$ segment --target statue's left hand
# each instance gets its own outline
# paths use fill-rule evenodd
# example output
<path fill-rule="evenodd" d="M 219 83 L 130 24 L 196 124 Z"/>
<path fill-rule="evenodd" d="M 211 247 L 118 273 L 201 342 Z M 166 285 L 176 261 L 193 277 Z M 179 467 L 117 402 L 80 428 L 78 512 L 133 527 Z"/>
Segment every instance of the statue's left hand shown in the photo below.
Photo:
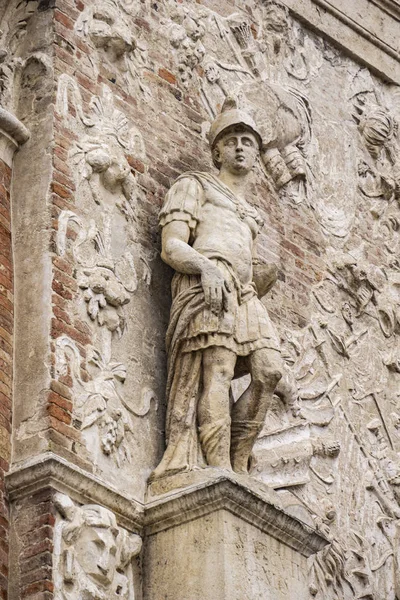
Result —
<path fill-rule="evenodd" d="M 258 262 L 255 264 L 253 264 L 253 280 L 256 286 L 259 298 L 262 298 L 273 286 L 277 282 L 278 269 L 275 264 L 262 263 Z"/>
<path fill-rule="evenodd" d="M 227 298 L 230 291 L 229 285 L 226 281 L 223 274 L 219 268 L 210 261 L 205 268 L 203 268 L 201 276 L 202 285 L 204 293 L 205 301 L 206 305 L 209 306 L 212 312 L 217 315 L 221 312 L 222 309 L 226 307 Z"/>

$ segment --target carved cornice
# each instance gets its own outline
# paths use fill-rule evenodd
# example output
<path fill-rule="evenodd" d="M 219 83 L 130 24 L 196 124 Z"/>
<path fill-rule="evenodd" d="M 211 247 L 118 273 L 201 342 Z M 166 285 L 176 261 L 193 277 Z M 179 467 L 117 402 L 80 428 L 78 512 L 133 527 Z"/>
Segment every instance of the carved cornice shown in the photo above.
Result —
<path fill-rule="evenodd" d="M 161 531 L 180 525 L 219 510 L 225 510 L 284 543 L 307 557 L 317 552 L 326 546 L 328 541 L 311 527 L 298 519 L 291 516 L 281 507 L 278 498 L 275 502 L 272 495 L 265 496 L 230 478 L 222 476 L 212 481 L 207 481 L 200 485 L 192 486 L 174 494 L 163 497 L 148 503 L 146 507 L 145 518 L 145 535 L 152 535 Z"/>
<path fill-rule="evenodd" d="M 51 452 L 31 460 L 25 461 L 20 465 L 12 469 L 6 476 L 6 485 L 10 502 L 45 488 L 50 488 L 68 495 L 75 500 L 81 503 L 92 503 L 99 504 L 108 508 L 115 513 L 120 524 L 130 530 L 140 533 L 143 526 L 144 506 L 134 499 L 121 494 L 112 487 L 98 478 L 71 464 Z"/>
<path fill-rule="evenodd" d="M 337 6 L 338 2 L 334 0 L 282 0 L 295 17 L 312 29 L 328 38 L 345 50 L 348 54 L 367 66 L 374 72 L 386 80 L 400 84 L 400 46 L 394 46 L 390 39 L 398 40 L 397 30 L 400 24 L 400 3 L 396 0 L 368 0 L 369 4 L 374 4 L 377 9 L 381 11 L 381 19 L 384 24 L 385 36 L 377 34 L 369 28 L 368 16 L 365 12 L 364 2 L 360 1 L 360 13 L 365 17 L 356 20 L 352 15 L 350 10 L 346 12 Z"/>
<path fill-rule="evenodd" d="M 13 154 L 18 147 L 29 139 L 30 135 L 26 127 L 12 114 L 0 106 L 0 157 L 7 165 L 11 167 Z"/>
<path fill-rule="evenodd" d="M 334 3 L 328 0 L 312 0 L 317 4 L 328 11 L 343 23 L 349 26 L 362 36 L 380 48 L 398 61 L 400 61 L 400 53 L 384 41 L 377 37 L 361 24 L 357 22 L 345 13 L 336 7 Z M 374 1 L 374 3 L 382 9 L 383 7 L 383 1 Z"/>
<path fill-rule="evenodd" d="M 383 10 L 393 17 L 400 20 L 400 2 L 397 0 L 371 0 L 372 3 L 376 5 Z"/>
<path fill-rule="evenodd" d="M 52 453 L 48 453 L 25 462 L 12 469 L 6 476 L 6 483 L 9 499 L 12 502 L 43 489 L 48 488 L 67 494 L 74 500 L 83 504 L 92 503 L 102 505 L 114 512 L 121 525 L 142 535 L 150 535 L 191 521 L 219 510 L 225 510 L 257 528 L 283 542 L 307 557 L 321 550 L 329 542 L 309 525 L 290 515 L 283 507 L 277 494 L 264 486 L 260 488 L 248 478 L 220 476 L 152 500 L 145 505 L 130 497 L 121 494 L 108 484 Z"/>

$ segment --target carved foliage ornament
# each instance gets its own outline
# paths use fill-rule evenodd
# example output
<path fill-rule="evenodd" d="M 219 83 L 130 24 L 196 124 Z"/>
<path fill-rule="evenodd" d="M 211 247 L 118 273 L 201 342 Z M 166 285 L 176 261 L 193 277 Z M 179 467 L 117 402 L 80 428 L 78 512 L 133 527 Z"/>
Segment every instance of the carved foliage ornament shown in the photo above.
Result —
<path fill-rule="evenodd" d="M 81 130 L 81 135 L 70 151 L 69 157 L 76 183 L 77 213 L 64 209 L 59 216 L 57 239 L 57 250 L 60 257 L 70 253 L 76 266 L 75 273 L 88 315 L 93 322 L 94 347 L 87 347 L 88 355 L 87 364 L 91 378 L 87 381 L 81 378 L 79 348 L 65 335 L 56 340 L 56 378 L 68 375 L 73 379 L 75 400 L 74 405 L 75 417 L 81 424 L 82 437 L 92 460 L 97 468 L 102 456 L 111 458 L 118 467 L 131 459 L 132 416 L 145 416 L 155 395 L 144 395 L 145 405 L 136 410 L 123 396 L 122 390 L 127 374 L 126 365 L 113 358 L 114 338 L 123 336 L 126 326 L 125 304 L 129 303 L 138 285 L 135 261 L 143 260 L 136 238 L 136 182 L 126 156 L 131 155 L 144 160 L 145 154 L 142 137 L 126 116 L 115 105 L 113 94 L 107 86 L 102 86 L 100 96 L 92 96 L 87 113 L 83 109 L 82 99 L 76 81 L 67 75 L 60 75 L 56 108 L 71 128 Z M 143 281 L 150 283 L 148 266 L 145 262 Z M 69 112 L 71 103 L 74 109 L 72 118 Z"/>

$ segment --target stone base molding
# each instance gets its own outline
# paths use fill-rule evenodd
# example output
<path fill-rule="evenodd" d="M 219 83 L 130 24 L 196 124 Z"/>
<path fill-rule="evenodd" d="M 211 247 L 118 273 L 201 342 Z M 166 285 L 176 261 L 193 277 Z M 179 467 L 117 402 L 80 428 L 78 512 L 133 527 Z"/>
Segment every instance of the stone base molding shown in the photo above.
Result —
<path fill-rule="evenodd" d="M 113 487 L 96 477 L 69 463 L 65 460 L 52 453 L 47 453 L 25 462 L 12 469 L 6 477 L 6 485 L 10 502 L 15 502 L 45 489 L 51 488 L 55 491 L 67 494 L 78 502 L 100 504 L 115 513 L 119 522 L 129 529 L 134 531 L 141 532 L 144 518 L 144 506 L 132 498 L 120 494 Z"/>
<path fill-rule="evenodd" d="M 307 569 L 307 558 L 320 550 L 328 543 L 314 528 L 292 516 L 283 508 L 278 495 L 271 490 L 251 484 L 247 477 L 221 475 L 160 497 L 147 503 L 145 517 L 144 584 L 145 600 L 167 600 L 189 598 L 193 600 L 241 600 L 245 598 L 273 598 L 279 600 L 294 598 L 301 600 L 308 598 Z"/>

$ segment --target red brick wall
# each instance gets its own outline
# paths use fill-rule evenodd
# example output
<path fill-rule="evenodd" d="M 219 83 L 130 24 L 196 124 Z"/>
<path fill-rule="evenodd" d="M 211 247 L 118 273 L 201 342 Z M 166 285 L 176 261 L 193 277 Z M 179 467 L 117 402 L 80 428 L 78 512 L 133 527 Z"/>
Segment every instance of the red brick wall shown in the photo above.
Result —
<path fill-rule="evenodd" d="M 0 159 L 0 598 L 4 600 L 7 598 L 8 552 L 9 517 L 7 500 L 5 494 L 4 477 L 9 469 L 11 454 L 11 434 L 12 346 L 13 324 L 13 279 L 11 241 L 10 210 L 10 191 L 11 169 Z"/>
<path fill-rule="evenodd" d="M 52 496 L 53 490 L 46 488 L 20 499 L 15 507 L 15 514 L 13 520 L 13 541 L 14 547 L 11 547 L 12 554 L 10 566 L 14 571 L 14 580 L 18 584 L 11 590 L 12 598 L 23 600 L 51 600 L 53 596 L 52 556 L 53 552 L 53 528 L 55 520 Z"/>

